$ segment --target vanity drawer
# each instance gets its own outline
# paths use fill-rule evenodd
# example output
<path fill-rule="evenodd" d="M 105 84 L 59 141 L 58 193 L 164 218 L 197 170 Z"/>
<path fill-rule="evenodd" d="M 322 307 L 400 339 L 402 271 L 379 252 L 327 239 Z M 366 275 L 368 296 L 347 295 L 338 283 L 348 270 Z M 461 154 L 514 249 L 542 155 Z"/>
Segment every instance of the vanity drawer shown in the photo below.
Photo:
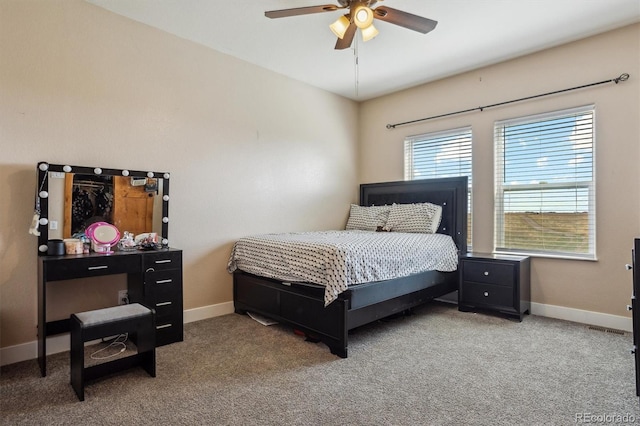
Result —
<path fill-rule="evenodd" d="M 475 282 L 508 286 L 512 287 L 514 283 L 515 272 L 514 265 L 509 263 L 474 261 L 464 261 L 463 276 L 462 280 Z"/>
<path fill-rule="evenodd" d="M 175 267 L 182 265 L 180 253 L 173 253 L 169 258 L 170 262 L 155 263 L 156 260 L 167 260 L 167 256 L 160 256 L 154 255 L 150 262 L 145 262 L 148 266 L 144 275 L 144 285 L 145 299 L 148 306 L 156 311 L 156 345 L 159 346 L 174 342 L 183 340 L 183 315 L 182 280 L 182 269 L 169 269 L 168 265 Z M 159 265 L 159 269 L 150 265 Z"/>
<path fill-rule="evenodd" d="M 182 310 L 182 289 L 180 285 L 152 284 L 148 284 L 146 288 L 148 295 L 147 299 L 149 306 L 157 310 L 156 311 L 157 315 L 162 315 L 167 312 L 180 311 Z"/>
<path fill-rule="evenodd" d="M 460 296 L 461 302 L 473 305 L 484 305 L 496 308 L 501 307 L 513 308 L 514 296 L 513 288 L 498 285 L 477 283 L 465 283 L 462 292 Z"/>
<path fill-rule="evenodd" d="M 181 288 L 182 274 L 180 268 L 175 270 L 164 270 L 148 272 L 145 273 L 145 284 L 148 286 L 152 286 L 155 288 L 159 289 L 171 287 L 177 287 Z"/>
<path fill-rule="evenodd" d="M 143 257 L 143 267 L 146 272 L 150 270 L 157 271 L 171 269 L 182 269 L 182 251 L 160 251 L 158 252 L 146 253 Z"/>
<path fill-rule="evenodd" d="M 171 315 L 173 316 L 160 317 L 156 317 L 156 346 L 160 346 L 171 343 L 183 340 L 183 332 L 182 315 Z"/>
<path fill-rule="evenodd" d="M 140 259 L 138 256 L 121 255 L 100 255 L 98 256 L 90 256 L 84 257 L 70 256 L 66 259 L 58 259 L 54 262 L 44 262 L 46 280 L 50 281 L 89 277 L 127 273 L 139 273 L 141 268 Z"/>
<path fill-rule="evenodd" d="M 157 319 L 175 314 L 181 307 L 176 301 L 170 299 L 166 300 L 158 299 L 151 307 L 156 311 Z"/>

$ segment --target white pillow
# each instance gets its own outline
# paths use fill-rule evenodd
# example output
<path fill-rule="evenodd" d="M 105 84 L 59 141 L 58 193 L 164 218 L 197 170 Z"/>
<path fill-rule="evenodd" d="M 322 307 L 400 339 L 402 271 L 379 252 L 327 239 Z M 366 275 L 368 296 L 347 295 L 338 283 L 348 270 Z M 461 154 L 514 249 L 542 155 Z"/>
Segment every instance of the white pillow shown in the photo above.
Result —
<path fill-rule="evenodd" d="M 412 204 L 392 204 L 387 221 L 383 229 L 386 231 L 416 233 L 436 233 L 441 221 L 442 211 L 442 207 L 431 203 L 416 203 Z"/>
<path fill-rule="evenodd" d="M 359 230 L 376 231 L 378 227 L 383 227 L 386 223 L 392 206 L 374 206 L 368 207 L 351 204 L 350 213 L 346 228 L 348 230 Z"/>

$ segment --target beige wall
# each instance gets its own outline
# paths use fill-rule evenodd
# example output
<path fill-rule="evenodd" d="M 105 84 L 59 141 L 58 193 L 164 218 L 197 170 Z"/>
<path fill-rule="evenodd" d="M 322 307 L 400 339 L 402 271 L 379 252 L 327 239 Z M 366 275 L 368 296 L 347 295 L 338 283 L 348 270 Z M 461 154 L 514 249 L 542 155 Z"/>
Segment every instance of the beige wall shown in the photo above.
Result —
<path fill-rule="evenodd" d="M 640 25 L 636 24 L 615 31 L 439 81 L 362 103 L 360 113 L 360 144 L 359 167 L 361 183 L 403 179 L 403 141 L 406 136 L 472 125 L 473 137 L 473 246 L 478 251 L 493 250 L 493 151 L 493 122 L 500 120 L 591 104 L 596 105 L 596 166 L 597 262 L 536 258 L 532 262 L 532 297 L 534 302 L 618 315 L 629 315 L 624 307 L 629 303 L 631 291 L 631 274 L 623 268 L 629 262 L 632 239 L 640 234 L 640 64 Z M 614 78 L 625 72 L 632 76 L 627 82 L 600 86 L 467 114 L 386 130 L 385 125 L 462 110 Z"/>
<path fill-rule="evenodd" d="M 36 340 L 36 239 L 27 233 L 32 218 L 36 180 L 35 169 L 37 161 L 114 168 L 171 171 L 170 244 L 184 250 L 184 309 L 232 301 L 231 276 L 224 270 L 233 240 L 247 234 L 279 231 L 328 229 L 344 226 L 349 205 L 357 196 L 357 127 L 357 103 L 311 87 L 124 18 L 79 0 L 3 0 L 0 4 L 0 246 L 0 347 Z M 51 317 L 67 317 L 73 311 L 114 303 L 125 278 L 120 276 L 87 281 L 79 280 L 55 283 L 49 286 L 50 301 L 59 308 L 50 310 Z"/>

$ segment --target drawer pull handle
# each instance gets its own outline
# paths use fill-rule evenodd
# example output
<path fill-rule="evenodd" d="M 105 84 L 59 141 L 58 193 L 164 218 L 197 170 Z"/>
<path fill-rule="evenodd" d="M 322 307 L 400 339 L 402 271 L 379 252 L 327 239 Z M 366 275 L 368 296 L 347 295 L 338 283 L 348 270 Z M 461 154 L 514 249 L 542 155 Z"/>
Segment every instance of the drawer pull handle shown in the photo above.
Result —
<path fill-rule="evenodd" d="M 108 267 L 108 265 L 103 265 L 99 266 L 94 266 L 88 267 L 88 270 L 96 270 L 107 269 Z"/>
<path fill-rule="evenodd" d="M 160 280 L 156 281 L 156 284 L 160 284 L 171 283 L 172 281 L 172 279 L 167 279 L 163 280 Z"/>
<path fill-rule="evenodd" d="M 488 276 L 489 274 L 488 270 L 487 272 L 486 270 L 484 273 L 485 276 Z"/>
<path fill-rule="evenodd" d="M 145 272 L 153 272 L 156 270 L 153 268 L 147 268 Z"/>
<path fill-rule="evenodd" d="M 156 260 L 155 263 L 158 264 L 171 263 L 171 259 L 166 259 L 162 260 Z"/>
<path fill-rule="evenodd" d="M 170 323 L 168 324 L 167 324 L 156 326 L 156 329 L 162 329 L 171 327 L 173 325 Z"/>
<path fill-rule="evenodd" d="M 486 291 L 482 294 L 486 297 L 490 296 L 489 295 L 489 292 Z"/>
<path fill-rule="evenodd" d="M 157 303 L 156 306 L 165 306 L 170 305 L 173 303 L 171 302 L 160 302 L 162 303 Z"/>

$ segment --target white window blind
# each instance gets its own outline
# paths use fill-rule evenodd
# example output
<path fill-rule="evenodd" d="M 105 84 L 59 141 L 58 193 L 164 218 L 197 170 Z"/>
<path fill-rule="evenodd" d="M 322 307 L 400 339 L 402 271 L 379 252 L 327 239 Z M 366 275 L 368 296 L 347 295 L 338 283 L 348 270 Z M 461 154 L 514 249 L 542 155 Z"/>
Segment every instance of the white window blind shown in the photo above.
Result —
<path fill-rule="evenodd" d="M 495 123 L 496 165 L 495 250 L 499 252 L 515 252 L 541 255 L 595 259 L 595 242 L 594 105 Z"/>
<path fill-rule="evenodd" d="M 471 246 L 472 224 L 471 203 L 472 171 L 472 132 L 471 127 L 455 129 L 407 137 L 405 141 L 405 180 L 467 176 L 469 185 L 468 196 L 468 230 L 467 245 Z"/>

